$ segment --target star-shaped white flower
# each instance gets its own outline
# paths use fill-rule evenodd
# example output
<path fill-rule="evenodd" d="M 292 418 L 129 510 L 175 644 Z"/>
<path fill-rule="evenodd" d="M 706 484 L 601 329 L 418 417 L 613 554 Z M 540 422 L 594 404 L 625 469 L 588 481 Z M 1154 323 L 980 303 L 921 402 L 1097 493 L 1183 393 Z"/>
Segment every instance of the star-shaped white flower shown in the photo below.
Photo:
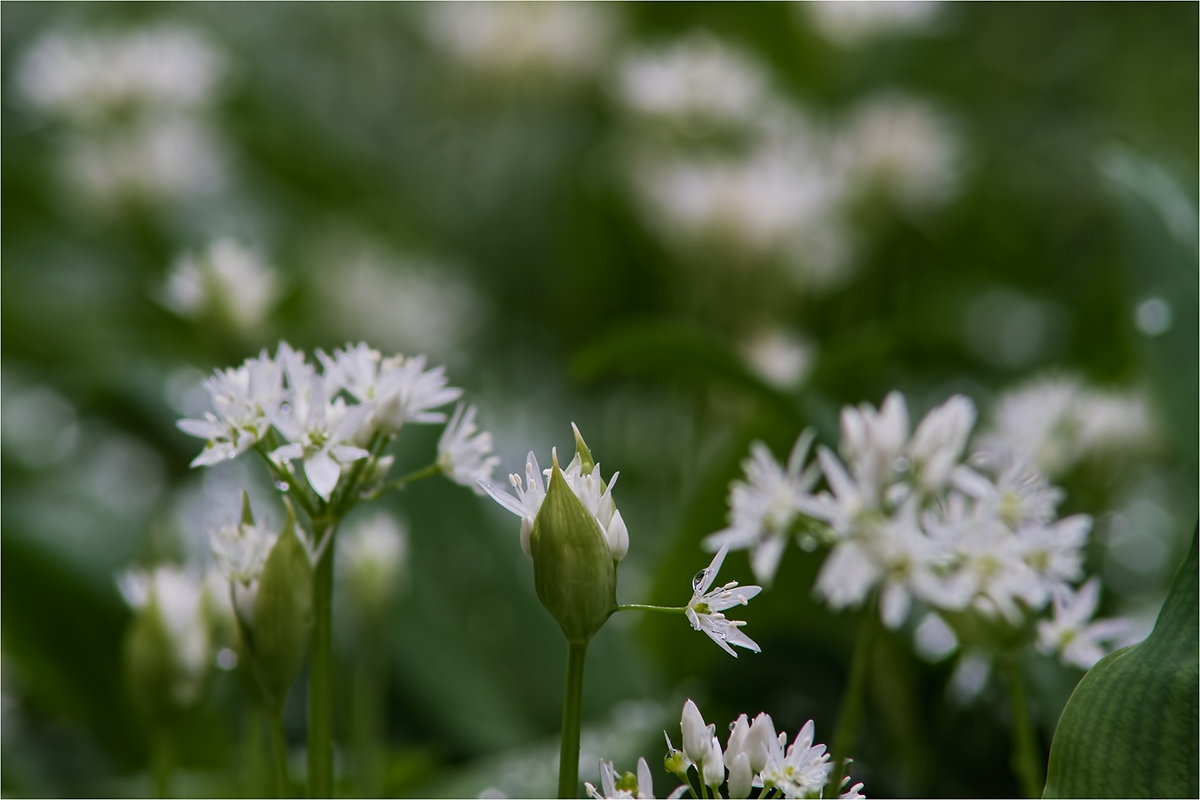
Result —
<path fill-rule="evenodd" d="M 1120 618 L 1090 621 L 1097 608 L 1099 599 L 1099 581 L 1094 576 L 1076 592 L 1066 590 L 1055 592 L 1053 599 L 1054 619 L 1038 622 L 1038 650 L 1048 654 L 1057 652 L 1063 662 L 1087 670 L 1112 650 L 1131 643 L 1130 639 L 1135 632 L 1131 621 Z"/>
<path fill-rule="evenodd" d="M 251 448 L 265 436 L 270 427 L 269 416 L 283 400 L 282 373 L 277 362 L 263 351 L 257 359 L 249 359 L 240 367 L 216 371 L 203 385 L 210 397 L 214 412 L 206 412 L 203 419 L 182 419 L 176 425 L 187 434 L 208 440 L 205 448 L 190 466 L 207 466 L 236 457 Z"/>
<path fill-rule="evenodd" d="M 730 655 L 738 657 L 731 644 L 757 653 L 761 650 L 754 641 L 739 630 L 746 622 L 727 619 L 722 612 L 739 605 L 745 605 L 763 589 L 755 585 L 739 587 L 737 581 L 732 581 L 710 592 L 711 587 L 728 552 L 728 545 L 720 549 L 708 567 L 693 578 L 693 596 L 686 609 L 685 613 L 694 630 L 701 630 Z"/>
<path fill-rule="evenodd" d="M 750 563 L 756 579 L 769 584 L 773 579 L 789 537 L 791 526 L 799 511 L 798 501 L 809 494 L 820 475 L 816 464 L 801 472 L 813 439 L 812 430 L 805 430 L 797 440 L 788 459 L 786 470 L 777 462 L 763 443 L 755 441 L 751 446 L 751 457 L 743 462 L 746 481 L 735 480 L 731 485 L 729 499 L 729 527 L 705 537 L 703 548 L 714 552 L 724 546 L 734 550 L 752 549 Z"/>
<path fill-rule="evenodd" d="M 767 764 L 754 784 L 768 790 L 775 789 L 788 798 L 799 798 L 818 795 L 825 783 L 832 768 L 825 744 L 814 744 L 815 728 L 813 721 L 809 720 L 797 735 L 792 745 L 788 747 L 785 755 L 786 735 L 782 732 L 769 750 Z"/>
<path fill-rule="evenodd" d="M 459 484 L 471 488 L 478 494 L 485 493 L 480 484 L 490 482 L 492 473 L 501 458 L 492 455 L 492 438 L 489 432 L 478 432 L 474 421 L 477 408 L 472 405 L 465 410 L 460 402 L 438 441 L 438 464 L 443 473 Z"/>
<path fill-rule="evenodd" d="M 271 455 L 276 461 L 302 460 L 304 472 L 311 486 L 321 498 L 328 501 L 339 480 L 343 465 L 370 456 L 367 450 L 345 444 L 358 430 L 371 411 L 371 404 L 360 404 L 347 407 L 340 397 L 331 404 L 326 401 L 323 378 L 315 375 L 307 375 L 299 381 L 305 383 L 304 391 L 295 391 L 292 406 L 282 408 L 272 419 L 274 426 L 291 442 L 275 450 Z"/>

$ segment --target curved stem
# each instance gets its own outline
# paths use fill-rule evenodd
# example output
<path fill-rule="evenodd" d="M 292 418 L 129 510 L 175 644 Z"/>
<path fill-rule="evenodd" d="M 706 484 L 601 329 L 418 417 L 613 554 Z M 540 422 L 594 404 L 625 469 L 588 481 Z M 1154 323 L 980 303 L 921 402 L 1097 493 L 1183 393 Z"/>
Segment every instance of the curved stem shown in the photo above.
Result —
<path fill-rule="evenodd" d="M 334 548 L 331 542 L 315 566 L 313 581 L 313 622 L 309 677 L 308 720 L 308 776 L 310 797 L 331 797 L 333 789 L 333 714 L 332 601 Z M 313 521 L 313 538 L 318 542 L 328 532 L 332 538 L 336 522 L 324 519 L 317 519 Z"/>
<path fill-rule="evenodd" d="M 578 767 L 580 747 L 583 678 L 587 644 L 586 642 L 569 642 L 567 670 L 565 688 L 561 740 L 558 794 L 559 798 L 577 798 L 578 786 Z"/>
<path fill-rule="evenodd" d="M 643 604 L 621 604 L 616 607 L 615 611 L 627 611 L 632 610 L 676 614 L 684 614 L 688 607 L 667 607 Z"/>
<path fill-rule="evenodd" d="M 289 796 L 289 784 L 287 772 L 287 747 L 282 720 L 282 706 L 277 706 L 268 710 L 267 714 L 269 723 L 272 754 L 272 761 L 275 780 L 276 796 L 280 798 L 285 798 Z"/>
<path fill-rule="evenodd" d="M 1018 654 L 1010 654 L 1000 659 L 1008 679 L 1012 718 L 1012 749 L 1011 764 L 1014 772 L 1020 783 L 1024 797 L 1033 798 L 1041 797 L 1045 783 L 1042 759 L 1038 751 L 1035 732 L 1029 710 L 1024 681 Z"/>
<path fill-rule="evenodd" d="M 391 490 L 403 488 L 409 484 L 437 474 L 441 471 L 440 465 L 436 462 L 399 478 L 389 481 L 378 488 L 370 492 L 369 499 L 374 499 Z"/>
<path fill-rule="evenodd" d="M 156 796 L 160 798 L 166 798 L 170 796 L 170 781 L 174 766 L 175 755 L 174 748 L 174 737 L 172 729 L 168 726 L 160 730 L 153 747 L 153 765 Z"/>
<path fill-rule="evenodd" d="M 859 629 L 850 667 L 850 672 L 840 711 L 837 729 L 833 738 L 832 756 L 830 762 L 833 766 L 827 785 L 835 796 L 845 775 L 844 762 L 855 741 L 861 721 L 865 696 L 866 682 L 877 624 L 877 612 L 873 603 L 867 603 Z"/>

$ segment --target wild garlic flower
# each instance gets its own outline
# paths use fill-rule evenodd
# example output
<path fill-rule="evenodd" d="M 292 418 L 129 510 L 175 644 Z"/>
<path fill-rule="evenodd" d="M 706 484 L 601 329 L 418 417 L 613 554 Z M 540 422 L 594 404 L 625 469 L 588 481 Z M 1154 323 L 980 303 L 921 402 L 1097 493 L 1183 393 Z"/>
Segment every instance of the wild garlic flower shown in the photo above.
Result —
<path fill-rule="evenodd" d="M 185 707 L 199 700 L 210 659 L 212 644 L 209 620 L 206 611 L 206 588 L 203 579 L 195 571 L 164 565 L 151 570 L 131 569 L 118 576 L 117 585 L 128 605 L 139 614 L 157 614 L 169 648 L 168 656 L 175 671 L 171 687 L 174 700 Z"/>
<path fill-rule="evenodd" d="M 694 630 L 702 631 L 724 650 L 736 658 L 737 654 L 730 645 L 734 645 L 755 652 L 760 652 L 759 645 L 739 630 L 746 622 L 738 620 L 729 620 L 722 612 L 739 605 L 745 605 L 762 591 L 761 587 L 755 585 L 739 587 L 737 581 L 731 581 L 713 591 L 709 591 L 728 552 L 728 545 L 718 551 L 710 565 L 693 578 L 693 595 L 686 609 L 686 616 Z M 689 751 L 688 756 L 695 759 Z"/>
<path fill-rule="evenodd" d="M 815 727 L 811 720 L 806 723 L 789 747 L 785 732 L 777 735 L 771 717 L 765 713 L 759 713 L 751 723 L 744 713 L 730 726 L 726 748 L 722 751 L 713 725 L 707 725 L 695 703 L 689 699 L 685 703 L 681 720 L 684 754 L 674 750 L 667 735 L 668 770 L 686 781 L 689 768 L 694 765 L 703 784 L 714 788 L 713 796 L 717 798 L 716 788 L 726 781 L 729 798 L 748 798 L 754 788 L 759 788 L 761 797 L 774 791 L 787 798 L 822 797 L 833 768 L 824 744 L 815 743 Z M 861 798 L 862 783 L 858 783 L 839 796 L 848 800 Z M 838 784 L 843 789 L 849 781 L 848 775 Z"/>
<path fill-rule="evenodd" d="M 617 774 L 611 761 L 600 760 L 601 790 L 589 782 L 585 782 L 586 796 L 600 800 L 624 800 L 654 798 L 651 772 L 644 758 L 639 758 L 636 775 L 632 773 Z M 668 800 L 680 797 L 687 790 L 687 786 L 680 786 L 668 796 Z"/>
<path fill-rule="evenodd" d="M 567 484 L 595 519 L 605 537 L 614 561 L 620 561 L 628 551 L 629 544 L 628 531 L 611 495 L 620 472 L 614 472 L 606 485 L 602 480 L 598 463 L 585 473 L 579 452 L 562 472 Z M 546 486 L 542 475 L 549 479 L 552 469 L 540 470 L 536 457 L 531 450 L 527 457 L 524 480 L 519 474 L 510 474 L 509 478 L 516 494 L 509 494 L 493 482 L 480 482 L 480 486 L 499 504 L 521 518 L 520 541 L 523 552 L 532 559 L 530 540 L 534 524 L 546 495 Z M 578 438 L 578 429 L 572 424 Z"/>
<path fill-rule="evenodd" d="M 473 490 L 478 494 L 484 494 L 481 484 L 490 482 L 492 473 L 500 458 L 492 454 L 492 438 L 489 432 L 478 432 L 474 421 L 477 408 L 472 405 L 465 410 L 460 402 L 438 441 L 438 465 L 442 472 L 456 482 Z"/>
<path fill-rule="evenodd" d="M 190 253 L 179 258 L 171 268 L 159 294 L 160 302 L 174 313 L 189 319 L 198 319 L 205 315 L 217 315 L 240 332 L 249 333 L 259 328 L 279 297 L 280 281 L 278 273 L 264 262 L 256 253 L 231 239 L 214 240 L 200 256 Z"/>
<path fill-rule="evenodd" d="M 338 536 L 337 545 L 339 553 L 336 564 L 349 580 L 347 584 L 360 609 L 370 612 L 378 610 L 389 597 L 394 595 L 406 580 L 408 553 L 408 529 L 387 513 L 380 512 L 350 525 Z"/>
<path fill-rule="evenodd" d="M 1075 592 L 1068 590 L 1056 592 L 1053 597 L 1054 619 L 1039 621 L 1037 646 L 1040 651 L 1047 654 L 1057 653 L 1064 663 L 1088 670 L 1109 652 L 1137 641 L 1137 636 L 1131 621 L 1119 618 L 1090 621 L 1098 606 L 1099 594 L 1099 580 L 1093 577 Z"/>
<path fill-rule="evenodd" d="M 334 351 L 333 358 L 317 351 L 323 372 L 283 341 L 273 359 L 265 352 L 237 368 L 217 371 L 204 385 L 213 406 L 201 419 L 184 419 L 176 423 L 183 432 L 208 440 L 204 451 L 192 462 L 193 466 L 209 465 L 237 457 L 251 448 L 272 444 L 271 459 L 287 473 L 296 461 L 316 495 L 328 503 L 347 465 L 371 455 L 365 448 L 382 436 L 385 440 L 395 435 L 404 422 L 428 423 L 445 421 L 445 415 L 433 409 L 460 397 L 461 390 L 447 386 L 443 367 L 426 370 L 424 356 L 383 358 L 364 344 Z M 378 483 L 389 462 L 386 457 L 371 459 L 366 479 Z"/>
<path fill-rule="evenodd" d="M 239 583 L 247 586 L 258 580 L 277 535 L 260 526 L 243 522 L 223 526 L 209 536 L 215 562 L 220 573 L 231 583 Z"/>
<path fill-rule="evenodd" d="M 786 470 L 781 468 L 763 442 L 754 442 L 751 447 L 751 457 L 742 463 L 746 480 L 731 483 L 729 499 L 729 527 L 707 536 L 702 545 L 706 550 L 733 549 L 752 549 L 750 563 L 756 579 L 768 584 L 772 582 L 784 550 L 791 536 L 793 523 L 799 515 L 799 498 L 808 495 L 820 476 L 816 464 L 802 470 L 813 440 L 812 430 L 806 430 L 797 440 L 788 459 Z"/>

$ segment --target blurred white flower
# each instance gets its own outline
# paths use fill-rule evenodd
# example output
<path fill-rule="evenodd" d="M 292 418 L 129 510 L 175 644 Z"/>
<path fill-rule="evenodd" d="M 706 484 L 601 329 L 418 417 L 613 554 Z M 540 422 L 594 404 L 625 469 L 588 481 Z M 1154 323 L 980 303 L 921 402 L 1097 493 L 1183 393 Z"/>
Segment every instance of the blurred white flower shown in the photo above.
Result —
<path fill-rule="evenodd" d="M 1074 592 L 1066 589 L 1055 592 L 1053 600 L 1054 619 L 1039 621 L 1037 646 L 1040 651 L 1047 654 L 1057 653 L 1064 663 L 1088 670 L 1109 652 L 1133 643 L 1141 638 L 1130 620 L 1119 618 L 1091 621 L 1098 606 L 1099 594 L 1099 579 L 1094 577 Z"/>
<path fill-rule="evenodd" d="M 740 588 L 735 580 L 709 592 L 728 551 L 728 545 L 718 551 L 710 565 L 693 579 L 693 595 L 686 609 L 686 616 L 694 630 L 702 631 L 724 650 L 736 658 L 738 654 L 730 647 L 733 645 L 760 653 L 759 645 L 739 630 L 746 622 L 738 620 L 729 620 L 722 612 L 739 605 L 745 605 L 761 592 L 761 587 L 752 585 Z"/>
<path fill-rule="evenodd" d="M 771 102 L 767 72 L 751 55 L 706 33 L 697 32 L 655 49 L 646 49 L 629 53 L 618 64 L 615 85 L 615 94 L 619 103 L 631 114 L 673 124 L 688 134 L 702 132 L 713 126 L 742 126 L 755 123 L 761 111 Z"/>
<path fill-rule="evenodd" d="M 156 109 L 189 110 L 209 103 L 223 71 L 221 55 L 197 31 L 173 25 L 160 26 L 122 32 L 92 33 L 50 33 L 35 44 L 18 65 L 17 84 L 30 103 L 46 112 L 86 121 L 138 104 Z"/>
<path fill-rule="evenodd" d="M 798 515 L 800 498 L 808 495 L 820 476 L 816 464 L 803 470 L 814 436 L 811 430 L 806 430 L 797 440 L 789 457 L 786 470 L 777 463 L 767 447 L 761 441 L 751 444 L 751 457 L 742 463 L 746 481 L 736 480 L 730 485 L 728 527 L 705 538 L 702 547 L 710 552 L 722 549 L 752 549 L 751 566 L 756 579 L 768 584 L 772 582 L 784 550 L 792 534 L 792 526 Z"/>
<path fill-rule="evenodd" d="M 465 410 L 460 402 L 438 441 L 438 467 L 455 482 L 474 490 L 478 494 L 486 494 L 480 484 L 491 481 L 491 474 L 501 458 L 493 455 L 491 434 L 485 431 L 477 433 L 477 428 L 474 422 L 476 408 L 473 404 Z"/>
<path fill-rule="evenodd" d="M 202 579 L 192 571 L 164 565 L 149 571 L 132 568 L 118 576 L 117 584 L 126 601 L 133 610 L 143 613 L 152 608 L 158 613 L 169 642 L 177 675 L 172 690 L 178 703 L 189 705 L 198 699 L 210 658 L 211 638 L 205 607 L 206 588 Z"/>
<path fill-rule="evenodd" d="M 426 8 L 426 31 L 431 41 L 449 58 L 482 74 L 502 77 L 530 74 L 556 79 L 576 79 L 588 76 L 605 62 L 618 27 L 613 8 L 602 4 L 568 3 L 514 3 L 455 3 L 437 4 Z"/>
<path fill-rule="evenodd" d="M 917 654 L 927 661 L 935 663 L 945 658 L 954 652 L 959 647 L 958 638 L 954 632 L 938 614 L 932 612 L 927 614 L 914 630 L 914 644 Z"/>
<path fill-rule="evenodd" d="M 958 137 L 945 115 L 925 101 L 896 94 L 886 94 L 861 102 L 840 125 L 835 146 L 836 157 L 843 161 L 849 182 L 860 193 L 876 186 L 906 209 L 919 210 L 948 201 L 958 188 L 962 147 Z M 864 3 L 855 5 L 896 5 L 892 3 Z"/>
<path fill-rule="evenodd" d="M 119 128 L 69 137 L 65 142 L 59 167 L 64 181 L 89 208 L 100 211 L 127 204 L 182 200 L 214 194 L 226 184 L 226 157 L 222 144 L 213 130 L 201 120 L 189 117 L 167 117 L 133 121 Z"/>
<path fill-rule="evenodd" d="M 1061 475 L 1082 459 L 1102 452 L 1135 450 L 1150 444 L 1156 434 L 1147 402 L 1138 391 L 1095 390 L 1073 376 L 1050 376 L 1033 380 L 1004 393 L 996 400 L 990 426 L 979 442 L 979 448 L 988 463 L 1007 464 L 1023 457 L 1050 476 Z"/>
<path fill-rule="evenodd" d="M 350 524 L 338 537 L 338 565 L 348 579 L 347 586 L 363 610 L 378 610 L 389 597 L 394 596 L 406 583 L 409 544 L 407 528 L 390 514 L 380 512 Z"/>
<path fill-rule="evenodd" d="M 816 347 L 808 340 L 783 327 L 773 326 L 761 329 L 753 335 L 742 340 L 739 345 L 739 352 L 753 371 L 769 384 L 783 390 L 795 389 L 802 384 L 813 367 L 816 357 Z"/>
<path fill-rule="evenodd" d="M 214 314 L 227 320 L 238 331 L 251 333 L 259 329 L 280 296 L 280 276 L 254 252 L 233 240 L 223 238 L 213 241 L 201 255 L 186 254 L 176 260 L 169 272 L 159 294 L 161 303 L 180 316 L 195 319 L 207 314 Z"/>
<path fill-rule="evenodd" d="M 248 586 L 254 583 L 260 578 L 268 556 L 278 536 L 262 526 L 238 522 L 223 526 L 209 535 L 213 556 L 219 571 L 227 581 Z"/>
<path fill-rule="evenodd" d="M 36 468 L 46 467 L 62 461 L 74 452 L 80 438 L 80 428 L 74 406 L 54 389 L 42 386 L 22 386 L 5 376 L 7 391 L 3 393 L 1 421 L 3 449 L 28 466 Z"/>
<path fill-rule="evenodd" d="M 589 782 L 585 782 L 585 789 L 588 797 L 599 800 L 645 798 L 654 798 L 651 772 L 644 758 L 639 758 L 636 775 L 618 776 L 611 761 L 600 760 L 601 789 L 599 790 Z M 682 795 L 673 793 L 670 797 L 678 797 Z"/>
<path fill-rule="evenodd" d="M 849 46 L 883 33 L 893 32 L 920 31 L 928 28 L 938 11 L 939 3 L 934 0 L 891 0 L 887 2 L 857 2 L 853 0 L 807 0 L 799 5 L 806 11 L 813 24 L 824 37 L 839 45 Z"/>

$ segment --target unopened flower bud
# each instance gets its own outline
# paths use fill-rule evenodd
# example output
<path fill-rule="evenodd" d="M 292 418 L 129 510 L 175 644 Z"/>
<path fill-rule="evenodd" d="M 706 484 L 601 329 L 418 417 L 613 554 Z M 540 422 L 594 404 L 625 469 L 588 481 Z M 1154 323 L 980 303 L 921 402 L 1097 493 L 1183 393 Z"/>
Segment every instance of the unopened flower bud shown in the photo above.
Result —
<path fill-rule="evenodd" d="M 753 776 L 748 755 L 744 752 L 740 752 L 733 759 L 729 766 L 728 791 L 729 797 L 738 800 L 748 799 L 751 789 Z"/>
<path fill-rule="evenodd" d="M 255 673 L 267 702 L 280 705 L 298 674 L 306 653 L 312 621 L 312 570 L 308 555 L 297 535 L 294 511 L 289 503 L 285 524 L 267 558 L 254 600 L 254 615 L 251 624 L 243 628 Z"/>
<path fill-rule="evenodd" d="M 715 789 L 725 780 L 725 768 L 722 750 L 716 736 L 712 736 L 709 741 L 708 754 L 702 765 L 702 778 L 705 785 Z"/>
<path fill-rule="evenodd" d="M 539 599 L 555 618 L 570 642 L 588 642 L 616 609 L 616 573 L 614 560 L 605 536 L 597 520 L 567 483 L 555 454 L 548 488 L 531 530 L 530 550 L 534 563 L 535 585 Z"/>
<path fill-rule="evenodd" d="M 682 743 L 684 752 L 693 763 L 703 764 L 709 756 L 709 741 L 716 727 L 706 725 L 701 714 L 693 701 L 689 699 L 685 703 L 682 714 L 681 721 Z"/>

